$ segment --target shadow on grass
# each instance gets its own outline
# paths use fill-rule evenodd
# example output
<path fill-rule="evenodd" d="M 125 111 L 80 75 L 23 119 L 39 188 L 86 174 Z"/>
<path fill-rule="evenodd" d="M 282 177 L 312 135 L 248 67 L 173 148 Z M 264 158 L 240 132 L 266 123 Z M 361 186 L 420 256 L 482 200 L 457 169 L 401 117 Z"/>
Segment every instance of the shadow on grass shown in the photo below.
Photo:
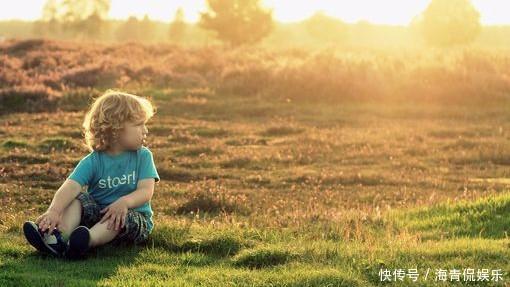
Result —
<path fill-rule="evenodd" d="M 0 236 L 0 286 L 72 286 L 95 285 L 100 281 L 110 277 L 115 273 L 118 268 L 129 264 L 134 261 L 143 248 L 139 246 L 131 247 L 117 247 L 114 249 L 108 245 L 91 249 L 86 260 L 69 260 L 60 258 L 56 258 L 52 255 L 40 253 L 31 246 L 21 236 L 17 236 L 10 234 Z"/>
<path fill-rule="evenodd" d="M 122 270 L 135 266 L 140 266 L 153 262 L 157 264 L 170 264 L 184 267 L 193 266 L 206 266 L 226 260 L 237 253 L 247 245 L 243 240 L 231 234 L 221 234 L 211 235 L 204 238 L 192 238 L 187 228 L 178 228 L 163 226 L 150 235 L 149 240 L 146 244 L 132 245 L 117 245 L 110 243 L 90 249 L 84 260 L 70 260 L 62 258 L 56 258 L 52 255 L 40 253 L 28 243 L 20 232 L 7 232 L 0 236 L 0 286 L 84 286 L 95 285 L 116 276 Z"/>

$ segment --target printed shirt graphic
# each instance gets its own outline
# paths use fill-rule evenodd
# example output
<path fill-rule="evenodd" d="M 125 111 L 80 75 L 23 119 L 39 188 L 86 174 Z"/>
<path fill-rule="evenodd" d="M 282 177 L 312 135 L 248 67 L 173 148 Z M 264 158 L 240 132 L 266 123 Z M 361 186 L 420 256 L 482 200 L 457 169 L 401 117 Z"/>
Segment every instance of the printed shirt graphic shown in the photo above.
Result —
<path fill-rule="evenodd" d="M 111 204 L 119 198 L 136 190 L 138 179 L 155 178 L 155 182 L 159 182 L 160 180 L 153 158 L 152 152 L 147 147 L 143 146 L 137 150 L 128 150 L 113 156 L 101 151 L 93 151 L 81 159 L 77 165 L 68 177 L 76 181 L 82 186 L 87 185 L 87 191 L 96 201 L 100 205 L 105 206 Z M 153 224 L 152 218 L 153 212 L 149 201 L 140 206 L 133 209 L 147 215 L 149 219 L 148 224 L 149 232 L 152 232 Z"/>

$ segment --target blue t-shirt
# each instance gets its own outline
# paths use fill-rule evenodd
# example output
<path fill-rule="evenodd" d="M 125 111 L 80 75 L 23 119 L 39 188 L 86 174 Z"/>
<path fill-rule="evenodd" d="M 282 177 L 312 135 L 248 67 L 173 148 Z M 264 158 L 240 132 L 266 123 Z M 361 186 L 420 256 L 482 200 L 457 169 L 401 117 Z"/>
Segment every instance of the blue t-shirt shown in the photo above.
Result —
<path fill-rule="evenodd" d="M 95 200 L 100 206 L 106 206 L 114 202 L 119 198 L 136 190 L 138 180 L 148 178 L 155 178 L 155 182 L 159 182 L 160 178 L 154 163 L 152 152 L 147 147 L 143 146 L 136 150 L 127 150 L 119 154 L 113 156 L 101 151 L 92 151 L 81 159 L 68 178 L 75 180 L 82 186 L 87 185 L 87 191 Z M 148 225 L 149 233 L 152 233 L 153 223 L 152 218 L 153 212 L 151 208 L 150 200 L 142 205 L 132 209 L 144 213 L 148 218 Z"/>

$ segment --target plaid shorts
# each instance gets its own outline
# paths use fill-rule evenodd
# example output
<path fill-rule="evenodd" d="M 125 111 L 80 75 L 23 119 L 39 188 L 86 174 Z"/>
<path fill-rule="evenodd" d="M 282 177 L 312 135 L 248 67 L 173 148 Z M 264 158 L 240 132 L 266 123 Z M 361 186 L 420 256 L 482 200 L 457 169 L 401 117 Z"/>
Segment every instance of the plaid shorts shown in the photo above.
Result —
<path fill-rule="evenodd" d="M 148 226 L 148 217 L 142 213 L 129 208 L 126 217 L 125 226 L 120 231 L 115 238 L 111 241 L 109 243 L 116 245 L 128 243 L 141 244 L 146 243 L 149 235 Z M 90 228 L 102 219 L 104 213 L 99 212 L 108 205 L 99 205 L 88 192 L 80 192 L 80 194 L 76 197 L 80 202 L 82 206 L 82 211 L 80 225 L 84 225 Z"/>

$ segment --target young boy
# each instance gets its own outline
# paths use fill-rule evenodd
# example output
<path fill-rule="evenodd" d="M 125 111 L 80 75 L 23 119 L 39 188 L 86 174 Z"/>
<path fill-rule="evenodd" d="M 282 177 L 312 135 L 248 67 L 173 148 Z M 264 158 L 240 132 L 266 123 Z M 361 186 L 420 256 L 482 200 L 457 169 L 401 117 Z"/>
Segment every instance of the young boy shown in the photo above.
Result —
<path fill-rule="evenodd" d="M 85 140 L 90 153 L 82 158 L 69 176 L 55 194 L 49 208 L 34 221 L 25 221 L 23 228 L 27 241 L 39 251 L 70 259 L 84 258 L 88 249 L 110 242 L 117 244 L 123 242 L 137 244 L 146 242 L 153 228 L 152 213 L 150 202 L 153 194 L 155 183 L 160 181 L 151 150 L 143 145 L 148 131 L 145 124 L 154 115 L 155 110 L 149 100 L 138 96 L 112 90 L 108 90 L 94 101 L 84 119 Z M 87 186 L 87 192 L 81 192 L 83 186 Z"/>

